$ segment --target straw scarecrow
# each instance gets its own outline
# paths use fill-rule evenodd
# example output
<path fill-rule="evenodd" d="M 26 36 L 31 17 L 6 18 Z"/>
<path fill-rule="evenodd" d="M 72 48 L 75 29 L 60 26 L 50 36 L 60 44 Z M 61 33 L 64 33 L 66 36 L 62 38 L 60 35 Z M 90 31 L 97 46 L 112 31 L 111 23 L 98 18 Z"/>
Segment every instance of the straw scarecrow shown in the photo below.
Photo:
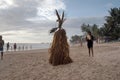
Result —
<path fill-rule="evenodd" d="M 54 33 L 53 41 L 51 47 L 49 51 L 50 51 L 50 56 L 49 63 L 53 65 L 54 66 L 56 66 L 62 64 L 67 64 L 72 62 L 72 60 L 69 56 L 69 45 L 67 41 L 66 31 L 62 28 L 62 26 L 65 20 L 64 15 L 64 11 L 61 18 L 57 10 L 56 11 L 55 9 L 58 20 L 57 19 L 58 24 L 58 27 L 54 28 L 51 29 L 50 32 L 51 33 L 55 32 Z"/>

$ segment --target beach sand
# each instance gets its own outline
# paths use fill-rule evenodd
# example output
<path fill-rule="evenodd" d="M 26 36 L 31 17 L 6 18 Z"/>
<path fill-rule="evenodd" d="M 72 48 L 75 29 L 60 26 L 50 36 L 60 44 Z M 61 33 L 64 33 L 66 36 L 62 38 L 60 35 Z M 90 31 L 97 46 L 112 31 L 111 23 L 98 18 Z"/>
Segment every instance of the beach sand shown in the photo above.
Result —
<path fill-rule="evenodd" d="M 70 64 L 65 65 L 53 66 L 48 63 L 49 56 L 48 49 L 35 50 L 25 51 L 10 52 L 6 52 L 4 55 L 4 60 L 0 61 L 0 80 L 120 80 L 120 43 L 116 42 L 118 43 L 115 43 L 95 44 L 94 48 L 94 52 L 95 56 L 93 57 L 89 57 L 88 55 L 88 51 L 86 45 L 83 45 L 83 47 L 81 47 L 78 45 L 72 46 L 70 49 L 70 56 L 73 60 L 74 62 Z"/>

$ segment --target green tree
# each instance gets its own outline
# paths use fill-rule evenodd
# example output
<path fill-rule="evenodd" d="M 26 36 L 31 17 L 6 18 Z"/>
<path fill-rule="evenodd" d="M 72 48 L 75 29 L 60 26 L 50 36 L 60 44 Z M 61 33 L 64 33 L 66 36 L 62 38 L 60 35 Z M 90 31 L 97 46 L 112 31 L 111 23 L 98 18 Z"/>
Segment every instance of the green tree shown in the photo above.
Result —
<path fill-rule="evenodd" d="M 99 29 L 97 25 L 95 23 L 92 27 L 92 32 L 96 39 L 97 38 L 99 37 Z"/>
<path fill-rule="evenodd" d="M 71 43 L 75 43 L 80 42 L 80 41 L 82 37 L 82 36 L 75 35 L 73 36 L 72 36 L 70 41 Z"/>
<path fill-rule="evenodd" d="M 99 34 L 99 30 L 98 25 L 95 24 L 91 25 L 87 24 L 89 25 L 83 24 L 82 24 L 81 28 L 82 32 L 86 32 L 91 31 L 95 38 L 98 38 Z"/>
<path fill-rule="evenodd" d="M 88 25 L 84 24 L 82 24 L 81 27 L 82 32 L 87 32 L 91 30 L 91 28 L 89 24 Z"/>
<path fill-rule="evenodd" d="M 119 38 L 120 36 L 120 8 L 111 8 L 109 12 L 109 16 L 106 16 L 106 20 L 105 18 L 106 22 L 102 28 L 100 30 L 101 35 L 100 33 L 100 35 L 108 36 L 112 38 L 114 40 Z"/>

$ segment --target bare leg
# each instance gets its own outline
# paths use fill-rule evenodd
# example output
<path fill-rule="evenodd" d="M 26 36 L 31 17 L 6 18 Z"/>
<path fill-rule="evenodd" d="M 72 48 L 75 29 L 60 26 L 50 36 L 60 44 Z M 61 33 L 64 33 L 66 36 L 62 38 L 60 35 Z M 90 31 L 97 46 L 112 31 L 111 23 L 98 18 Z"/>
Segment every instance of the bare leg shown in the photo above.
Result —
<path fill-rule="evenodd" d="M 3 52 L 1 52 L 1 60 L 3 60 Z"/>
<path fill-rule="evenodd" d="M 94 57 L 93 46 L 91 49 L 92 53 L 92 57 Z"/>
<path fill-rule="evenodd" d="M 89 52 L 89 58 L 90 56 L 90 48 L 88 48 Z"/>

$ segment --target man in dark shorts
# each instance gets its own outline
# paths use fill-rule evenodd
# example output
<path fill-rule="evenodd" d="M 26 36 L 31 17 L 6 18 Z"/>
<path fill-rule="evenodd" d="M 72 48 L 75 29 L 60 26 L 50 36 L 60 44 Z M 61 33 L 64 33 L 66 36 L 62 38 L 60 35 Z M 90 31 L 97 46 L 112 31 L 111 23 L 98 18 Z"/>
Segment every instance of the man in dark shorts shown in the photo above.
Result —
<path fill-rule="evenodd" d="M 0 34 L 0 48 L 1 56 L 1 60 L 3 60 L 3 52 L 4 40 L 2 40 L 2 36 Z"/>
<path fill-rule="evenodd" d="M 89 52 L 89 56 L 91 56 L 91 52 L 92 52 L 92 56 L 94 56 L 93 49 L 93 42 L 94 38 L 90 31 L 88 31 L 86 38 L 88 50 Z"/>

